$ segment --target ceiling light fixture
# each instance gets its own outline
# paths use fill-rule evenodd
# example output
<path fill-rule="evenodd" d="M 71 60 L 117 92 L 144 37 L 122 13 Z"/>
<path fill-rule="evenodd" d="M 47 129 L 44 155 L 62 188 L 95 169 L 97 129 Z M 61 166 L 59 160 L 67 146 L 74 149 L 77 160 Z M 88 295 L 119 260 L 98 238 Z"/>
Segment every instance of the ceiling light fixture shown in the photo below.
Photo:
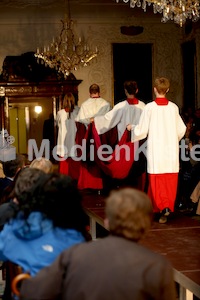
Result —
<path fill-rule="evenodd" d="M 165 23 L 170 20 L 177 24 L 181 27 L 185 24 L 187 19 L 188 19 L 194 22 L 198 21 L 200 18 L 200 1 L 198 0 L 123 0 L 124 4 L 130 2 L 130 7 L 133 8 L 137 6 L 137 7 L 141 7 L 145 12 L 146 10 L 146 6 L 152 4 L 153 6 L 153 12 L 156 13 L 160 13 L 163 15 L 161 21 Z M 119 3 L 119 0 L 116 0 L 117 3 Z"/>
<path fill-rule="evenodd" d="M 77 36 L 73 30 L 73 26 L 74 22 L 71 19 L 71 15 L 70 11 L 69 0 L 68 1 L 68 12 L 63 20 L 61 20 L 62 24 L 62 28 L 60 34 L 57 38 L 53 38 L 53 39 L 50 45 L 44 46 L 41 51 L 38 46 L 35 56 L 38 58 L 38 62 L 44 63 L 48 66 L 57 70 L 57 72 L 62 73 L 65 78 L 72 72 L 78 69 L 78 68 L 87 66 L 98 54 L 97 46 L 94 51 L 90 47 L 88 42 L 83 38 Z M 65 5 L 67 6 L 67 2 Z"/>

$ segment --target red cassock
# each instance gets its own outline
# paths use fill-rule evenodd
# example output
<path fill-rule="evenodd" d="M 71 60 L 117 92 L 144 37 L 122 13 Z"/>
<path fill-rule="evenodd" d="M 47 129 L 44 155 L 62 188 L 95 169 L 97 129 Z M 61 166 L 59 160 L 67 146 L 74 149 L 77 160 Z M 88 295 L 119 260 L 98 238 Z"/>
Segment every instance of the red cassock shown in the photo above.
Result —
<path fill-rule="evenodd" d="M 75 180 L 78 180 L 80 171 L 80 165 L 81 163 L 82 162 L 73 160 L 74 159 L 70 157 L 64 160 L 59 162 L 59 173 L 70 176 L 72 178 Z"/>
<path fill-rule="evenodd" d="M 78 181 L 78 188 L 81 189 L 103 189 L 103 178 L 104 174 L 117 179 L 122 179 L 127 177 L 134 161 L 134 144 L 130 142 L 129 131 L 125 130 L 125 131 L 120 141 L 117 144 L 117 129 L 116 127 L 110 130 L 106 133 L 98 136 L 94 123 L 89 125 L 84 137 L 86 141 L 86 148 L 85 148 L 87 156 L 86 161 L 81 161 L 80 169 L 80 173 Z M 113 153 L 103 154 L 105 149 L 103 145 L 109 146 Z M 80 144 L 80 133 L 84 130 L 77 130 L 77 137 L 76 141 Z M 91 161 L 91 142 L 92 140 L 93 157 L 93 161 Z M 99 159 L 101 155 L 103 159 Z M 79 129 L 80 129 L 81 125 L 79 124 Z"/>

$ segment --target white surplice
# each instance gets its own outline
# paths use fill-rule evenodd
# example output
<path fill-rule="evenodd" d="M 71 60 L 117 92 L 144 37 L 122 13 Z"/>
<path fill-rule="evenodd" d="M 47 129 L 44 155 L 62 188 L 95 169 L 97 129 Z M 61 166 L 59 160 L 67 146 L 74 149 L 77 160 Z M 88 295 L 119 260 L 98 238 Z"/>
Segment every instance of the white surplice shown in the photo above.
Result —
<path fill-rule="evenodd" d="M 76 118 L 76 121 L 84 124 L 87 125 L 90 123 L 90 118 L 94 118 L 92 117 L 103 115 L 107 113 L 111 108 L 110 103 L 104 99 L 100 97 L 98 98 L 90 98 L 83 102 L 81 106 L 78 114 Z"/>
<path fill-rule="evenodd" d="M 138 124 L 140 116 L 144 107 L 145 107 L 145 103 L 139 100 L 138 99 L 138 104 L 130 104 L 125 100 L 115 105 L 112 110 L 107 113 L 103 116 L 99 116 L 94 118 L 95 126 L 98 133 L 98 134 L 102 134 L 117 126 L 118 134 L 118 139 L 120 140 L 128 124 Z"/>
<path fill-rule="evenodd" d="M 154 101 L 146 105 L 141 115 L 140 120 L 138 125 L 132 127 L 132 141 L 134 142 L 143 139 L 147 137 L 147 151 L 146 155 L 147 159 L 147 172 L 150 174 L 177 173 L 179 172 L 179 142 L 184 135 L 186 130 L 186 127 L 179 113 L 179 109 L 177 105 L 173 102 L 169 101 L 167 105 L 159 105 Z"/>
<path fill-rule="evenodd" d="M 75 106 L 74 110 L 70 114 L 70 119 L 69 116 L 69 112 L 66 112 L 65 109 L 62 109 L 57 112 L 56 122 L 58 127 L 57 149 L 57 155 L 67 158 L 70 157 L 75 157 L 77 152 L 72 149 L 72 148 L 75 144 L 75 140 L 77 128 L 76 127 L 75 119 L 77 116 L 79 111 L 79 107 Z"/>

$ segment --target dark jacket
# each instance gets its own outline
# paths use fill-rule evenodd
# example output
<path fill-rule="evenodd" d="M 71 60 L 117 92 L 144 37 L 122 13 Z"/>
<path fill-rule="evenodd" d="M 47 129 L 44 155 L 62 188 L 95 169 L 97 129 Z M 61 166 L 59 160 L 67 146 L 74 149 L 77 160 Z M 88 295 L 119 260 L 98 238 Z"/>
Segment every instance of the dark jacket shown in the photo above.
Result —
<path fill-rule="evenodd" d="M 2 202 L 3 198 L 6 193 L 6 191 L 9 187 L 13 185 L 13 181 L 10 179 L 6 177 L 2 178 L 0 178 L 0 202 Z"/>
<path fill-rule="evenodd" d="M 46 299 L 51 300 L 55 299 L 70 300 L 131 300 L 135 299 L 140 300 L 176 300 L 172 267 L 166 258 L 134 242 L 119 237 L 109 236 L 96 241 L 81 244 L 73 247 L 68 250 L 63 252 L 51 266 L 43 269 L 35 277 L 23 281 L 21 291 L 21 299 L 26 300 L 37 300 Z"/>

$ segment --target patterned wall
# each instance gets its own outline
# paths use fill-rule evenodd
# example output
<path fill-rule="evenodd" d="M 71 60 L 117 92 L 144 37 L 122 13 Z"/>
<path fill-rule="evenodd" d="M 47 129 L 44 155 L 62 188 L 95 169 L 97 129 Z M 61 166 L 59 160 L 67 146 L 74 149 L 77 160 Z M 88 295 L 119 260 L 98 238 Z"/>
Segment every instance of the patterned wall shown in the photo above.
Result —
<path fill-rule="evenodd" d="M 119 14 L 112 14 L 109 18 L 109 10 L 104 14 L 99 15 L 95 9 L 95 13 L 77 18 L 77 32 L 88 37 L 89 41 L 99 49 L 99 56 L 87 67 L 74 72 L 75 78 L 83 80 L 79 87 L 79 105 L 89 96 L 88 87 L 95 82 L 99 84 L 101 88 L 101 96 L 113 103 L 113 77 L 112 54 L 112 43 L 153 43 L 153 59 L 152 77 L 161 76 L 167 76 L 171 81 L 171 87 L 169 96 L 181 109 L 183 96 L 182 60 L 181 55 L 181 44 L 186 38 L 184 34 L 184 30 L 172 23 L 162 24 L 160 18 L 146 17 L 145 12 L 139 16 L 119 17 Z M 61 27 L 60 21 L 63 17 L 63 11 L 58 7 L 52 6 L 53 14 L 44 9 L 39 9 L 35 6 L 28 10 L 12 8 L 12 10 L 8 7 L 1 10 L 2 14 L 0 30 L 0 68 L 6 55 L 18 55 L 30 51 L 35 51 L 37 47 L 49 43 L 55 35 L 59 34 Z M 120 26 L 127 25 L 143 26 L 144 30 L 142 34 L 134 36 L 128 36 L 120 34 Z M 197 82 L 200 82 L 200 40 L 199 25 L 187 38 L 188 39 L 196 38 L 197 47 Z M 200 88 L 198 85 L 197 92 L 198 96 L 197 101 L 197 106 L 200 106 Z"/>

